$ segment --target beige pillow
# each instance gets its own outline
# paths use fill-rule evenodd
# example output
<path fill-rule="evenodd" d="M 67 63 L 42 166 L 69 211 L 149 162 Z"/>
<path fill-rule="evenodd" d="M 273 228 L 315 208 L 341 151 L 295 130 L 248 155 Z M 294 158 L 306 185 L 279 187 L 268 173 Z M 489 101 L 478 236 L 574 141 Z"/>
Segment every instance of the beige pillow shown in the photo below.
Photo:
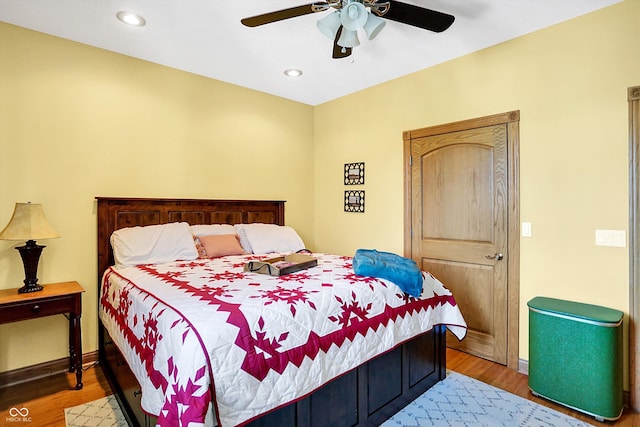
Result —
<path fill-rule="evenodd" d="M 204 249 L 208 258 L 220 257 L 230 255 L 241 255 L 245 253 L 236 234 L 224 234 L 222 235 L 215 235 L 199 236 L 200 243 Z"/>

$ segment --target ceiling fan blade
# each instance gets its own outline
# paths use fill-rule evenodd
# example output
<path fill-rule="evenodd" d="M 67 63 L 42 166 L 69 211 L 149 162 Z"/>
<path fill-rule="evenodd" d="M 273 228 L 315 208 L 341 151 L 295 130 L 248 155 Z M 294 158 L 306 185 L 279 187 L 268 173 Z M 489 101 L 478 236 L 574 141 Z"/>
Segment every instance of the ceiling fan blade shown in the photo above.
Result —
<path fill-rule="evenodd" d="M 350 56 L 352 52 L 352 48 L 346 48 L 338 45 L 337 43 L 341 35 L 343 29 L 342 24 L 337 31 L 336 36 L 334 40 L 332 58 L 335 59 L 339 59 L 344 58 Z"/>
<path fill-rule="evenodd" d="M 241 23 L 249 27 L 254 27 L 279 21 L 304 15 L 313 13 L 317 11 L 315 7 L 327 5 L 327 9 L 329 5 L 325 3 L 311 3 L 313 4 L 308 4 L 281 10 L 255 16 L 242 19 Z"/>
<path fill-rule="evenodd" d="M 444 13 L 393 0 L 384 0 L 389 1 L 390 5 L 389 10 L 381 17 L 435 32 L 441 32 L 449 28 L 455 20 L 454 16 Z"/>

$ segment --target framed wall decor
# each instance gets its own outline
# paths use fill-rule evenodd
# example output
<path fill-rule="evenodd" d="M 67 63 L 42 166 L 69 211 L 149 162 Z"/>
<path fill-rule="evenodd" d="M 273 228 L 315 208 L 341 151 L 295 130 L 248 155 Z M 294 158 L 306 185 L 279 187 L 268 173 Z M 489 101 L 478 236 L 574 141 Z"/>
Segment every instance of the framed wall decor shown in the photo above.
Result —
<path fill-rule="evenodd" d="M 348 163 L 344 165 L 344 185 L 360 185 L 364 184 L 364 172 L 365 162 L 360 162 L 358 163 Z"/>
<path fill-rule="evenodd" d="M 351 212 L 364 213 L 365 209 L 365 190 L 349 190 L 344 192 L 344 212 Z"/>

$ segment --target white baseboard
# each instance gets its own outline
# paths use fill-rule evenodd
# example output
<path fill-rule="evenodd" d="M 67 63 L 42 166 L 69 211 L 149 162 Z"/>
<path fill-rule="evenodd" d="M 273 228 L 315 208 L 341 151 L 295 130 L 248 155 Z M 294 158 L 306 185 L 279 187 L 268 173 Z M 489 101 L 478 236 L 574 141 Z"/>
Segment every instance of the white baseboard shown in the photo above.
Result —
<path fill-rule="evenodd" d="M 518 366 L 518 372 L 523 374 L 528 375 L 528 369 L 529 371 L 528 362 L 529 364 L 528 360 L 519 359 Z"/>

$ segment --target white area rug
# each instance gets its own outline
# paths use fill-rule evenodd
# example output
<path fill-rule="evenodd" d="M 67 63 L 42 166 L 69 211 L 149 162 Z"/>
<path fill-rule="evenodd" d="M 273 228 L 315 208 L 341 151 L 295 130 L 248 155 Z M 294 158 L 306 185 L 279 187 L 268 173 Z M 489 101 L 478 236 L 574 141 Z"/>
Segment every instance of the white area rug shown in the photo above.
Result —
<path fill-rule="evenodd" d="M 112 395 L 84 404 L 65 409 L 65 415 L 66 427 L 129 427 L 114 395 Z"/>
<path fill-rule="evenodd" d="M 446 379 L 440 382 L 384 423 L 381 427 L 563 427 L 590 427 L 591 425 L 551 409 L 458 373 L 449 371 Z M 113 395 L 82 405 L 65 409 L 66 427 L 127 427 L 126 421 Z"/>
<path fill-rule="evenodd" d="M 584 427 L 591 425 L 551 409 L 458 373 L 449 371 L 446 378 L 437 384 L 383 424 L 383 427 L 449 426 L 454 427 Z"/>

